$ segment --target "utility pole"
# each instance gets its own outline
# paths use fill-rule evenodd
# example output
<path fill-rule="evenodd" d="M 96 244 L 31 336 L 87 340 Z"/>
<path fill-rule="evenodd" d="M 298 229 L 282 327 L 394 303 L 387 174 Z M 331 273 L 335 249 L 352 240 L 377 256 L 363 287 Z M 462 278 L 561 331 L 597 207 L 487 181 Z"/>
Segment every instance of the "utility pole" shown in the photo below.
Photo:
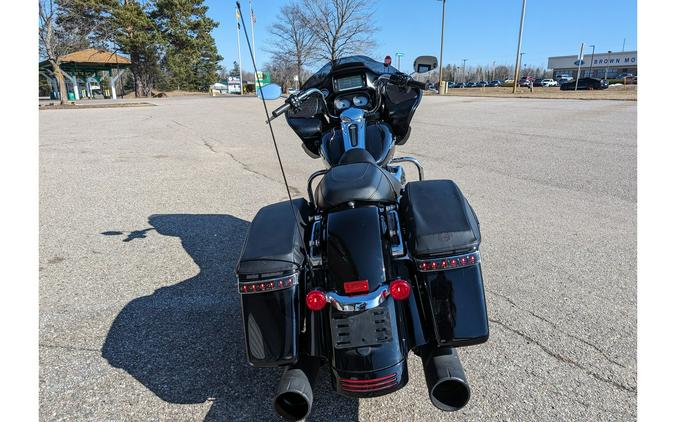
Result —
<path fill-rule="evenodd" d="M 580 78 L 582 62 L 583 62 L 583 55 L 584 43 L 582 42 L 581 44 L 580 51 L 577 63 L 578 63 L 578 67 L 576 80 L 575 85 L 575 91 L 577 91 L 579 78 Z"/>
<path fill-rule="evenodd" d="M 625 50 L 626 37 L 625 39 L 624 37 L 623 41 L 622 52 L 626 51 Z"/>
<path fill-rule="evenodd" d="M 439 78 L 438 89 L 440 94 L 445 94 L 445 88 L 443 85 L 443 56 L 444 34 L 445 8 L 446 4 L 446 0 L 439 0 L 442 1 L 442 19 L 440 51 L 439 70 Z"/>
<path fill-rule="evenodd" d="M 517 61 L 515 69 L 514 81 L 513 92 L 515 95 L 516 91 L 519 74 L 521 56 L 520 52 L 522 43 L 522 38 L 524 23 L 524 19 L 526 7 L 526 0 L 522 0 L 522 6 L 519 32 L 516 59 Z"/>
<path fill-rule="evenodd" d="M 241 58 L 240 35 L 240 21 L 239 23 L 240 16 L 239 11 L 235 6 L 235 14 L 237 22 L 237 38 L 239 65 L 240 88 L 240 95 L 243 95 L 243 87 L 242 68 Z"/>
<path fill-rule="evenodd" d="M 594 57 L 595 45 L 590 45 L 591 48 L 592 46 L 592 53 L 590 66 L 589 77 L 593 78 L 593 71 Z"/>
<path fill-rule="evenodd" d="M 603 79 L 607 80 L 608 76 L 608 70 L 611 57 L 612 50 L 608 51 L 608 59 L 607 65 L 605 71 L 605 78 Z"/>
<path fill-rule="evenodd" d="M 464 58 L 466 59 L 462 59 L 463 61 L 462 74 L 462 78 L 464 83 L 466 82 L 466 78 L 465 67 L 466 62 L 468 59 Z"/>

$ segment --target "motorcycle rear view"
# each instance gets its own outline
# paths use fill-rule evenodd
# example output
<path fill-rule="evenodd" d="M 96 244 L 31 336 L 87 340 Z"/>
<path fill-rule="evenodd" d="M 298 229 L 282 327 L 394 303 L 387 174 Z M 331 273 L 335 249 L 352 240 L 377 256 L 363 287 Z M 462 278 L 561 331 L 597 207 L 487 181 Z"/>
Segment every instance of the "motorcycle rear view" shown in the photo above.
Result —
<path fill-rule="evenodd" d="M 277 146 L 270 121 L 282 114 L 304 143 L 304 150 L 313 158 L 321 157 L 329 169 L 317 171 L 308 178 L 307 199 L 297 198 L 283 202 L 263 207 L 253 219 L 237 268 L 238 283 L 248 362 L 255 367 L 286 367 L 272 402 L 277 414 L 289 420 L 301 420 L 311 413 L 314 382 L 321 367 L 328 368 L 333 389 L 343 395 L 361 398 L 381 396 L 404 388 L 408 381 L 408 356 L 411 351 L 422 360 L 430 401 L 443 411 L 457 411 L 469 402 L 470 388 L 455 348 L 486 342 L 489 331 L 481 268 L 480 228 L 477 216 L 458 186 L 452 180 L 425 180 L 422 165 L 412 157 L 394 158 L 395 146 L 405 143 L 410 135 L 410 121 L 422 97 L 425 84 L 390 67 L 391 59 L 380 63 L 364 56 L 351 56 L 328 63 L 267 117 L 275 150 Z M 415 60 L 416 73 L 421 74 L 438 67 L 434 56 L 422 56 Z M 420 180 L 408 182 L 401 164 L 408 162 L 416 165 Z M 260 87 L 258 92 L 263 101 L 279 96 L 277 88 Z"/>

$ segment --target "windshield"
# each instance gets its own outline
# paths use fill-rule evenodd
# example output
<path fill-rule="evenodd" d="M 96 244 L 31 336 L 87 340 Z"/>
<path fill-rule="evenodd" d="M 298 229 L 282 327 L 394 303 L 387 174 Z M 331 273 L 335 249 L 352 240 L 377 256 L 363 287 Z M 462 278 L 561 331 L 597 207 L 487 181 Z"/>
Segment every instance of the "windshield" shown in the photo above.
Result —
<path fill-rule="evenodd" d="M 326 63 L 323 67 L 308 79 L 303 86 L 304 89 L 320 86 L 332 72 L 335 69 L 340 67 L 355 66 L 361 66 L 365 67 L 372 72 L 378 74 L 378 75 L 386 73 L 396 73 L 397 69 L 392 66 L 385 66 L 384 63 L 376 61 L 366 56 L 356 55 L 341 58 L 331 62 Z"/>

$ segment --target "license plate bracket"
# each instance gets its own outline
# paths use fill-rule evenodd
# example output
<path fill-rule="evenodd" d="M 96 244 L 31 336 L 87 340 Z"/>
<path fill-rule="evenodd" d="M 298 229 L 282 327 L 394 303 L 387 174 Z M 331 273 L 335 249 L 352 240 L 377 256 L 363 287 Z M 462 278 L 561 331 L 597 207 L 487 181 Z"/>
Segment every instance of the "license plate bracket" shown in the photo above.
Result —
<path fill-rule="evenodd" d="M 334 313 L 331 317 L 331 330 L 333 345 L 335 349 L 343 349 L 350 348 L 374 346 L 388 343 L 392 341 L 392 331 L 390 314 L 386 307 L 379 307 L 357 313 Z"/>

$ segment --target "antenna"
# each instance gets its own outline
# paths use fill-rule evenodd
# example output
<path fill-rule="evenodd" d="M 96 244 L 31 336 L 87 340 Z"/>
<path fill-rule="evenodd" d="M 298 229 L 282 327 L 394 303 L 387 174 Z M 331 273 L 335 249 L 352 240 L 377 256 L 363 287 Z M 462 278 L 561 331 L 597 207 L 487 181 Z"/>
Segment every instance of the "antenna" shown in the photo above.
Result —
<path fill-rule="evenodd" d="M 248 35 L 246 26 L 242 18 L 241 25 L 243 28 L 248 48 L 252 61 L 254 69 L 255 79 L 263 104 L 272 140 L 288 197 L 288 201 L 290 209 L 294 216 L 298 233 L 301 239 L 303 238 L 302 234 L 303 234 L 302 226 L 293 203 L 292 197 L 285 172 L 280 155 L 268 109 L 262 88 L 262 84 L 257 77 L 258 73 L 255 58 Z M 310 277 L 313 281 L 314 277 L 313 269 L 303 241 L 302 250 L 305 257 L 305 262 L 309 270 Z M 241 16 L 241 9 L 240 2 L 236 0 L 236 6 Z M 242 92 L 243 90 L 243 81 L 241 81 L 242 85 Z"/>

